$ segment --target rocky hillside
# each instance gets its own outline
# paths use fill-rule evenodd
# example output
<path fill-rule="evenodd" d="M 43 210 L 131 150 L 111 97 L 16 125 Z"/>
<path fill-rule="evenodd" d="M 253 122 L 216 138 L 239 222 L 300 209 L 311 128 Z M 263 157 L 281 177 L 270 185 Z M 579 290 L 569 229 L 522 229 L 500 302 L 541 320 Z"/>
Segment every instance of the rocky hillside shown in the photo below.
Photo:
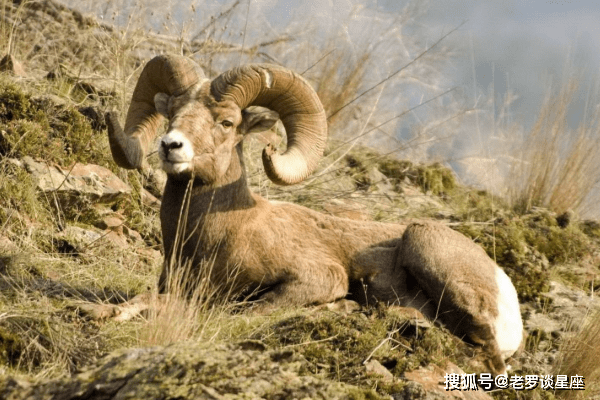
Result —
<path fill-rule="evenodd" d="M 195 308 L 176 300 L 167 309 L 130 322 L 92 320 L 80 311 L 89 303 L 119 303 L 141 293 L 155 293 L 162 260 L 158 211 L 165 178 L 152 154 L 144 171 L 122 171 L 112 162 L 102 115 L 110 108 L 124 112 L 138 66 L 154 54 L 175 51 L 177 42 L 163 36 L 128 37 L 118 30 L 52 1 L 14 2 L 4 2 L 3 26 L 17 44 L 0 64 L 0 324 L 0 397 L 10 399 L 204 398 L 209 399 L 333 399 L 550 398 L 568 393 L 549 390 L 445 391 L 444 374 L 480 373 L 479 352 L 415 310 L 374 306 L 362 309 L 348 300 L 315 308 L 280 310 L 269 316 L 254 315 L 241 305 L 201 302 Z M 326 213 L 356 219 L 396 222 L 432 217 L 469 236 L 505 269 L 517 288 L 528 338 L 522 351 L 509 361 L 516 376 L 557 374 L 583 323 L 600 305 L 594 294 L 600 282 L 600 222 L 579 219 L 573 212 L 559 215 L 542 208 L 520 215 L 488 193 L 461 185 L 450 170 L 438 164 L 417 165 L 358 146 L 350 148 L 332 138 L 319 170 L 303 184 L 288 188 L 277 187 L 266 179 L 259 161 L 263 135 L 245 141 L 252 189 L 268 198 L 296 202 Z M 594 396 L 592 374 L 586 382 L 585 396 Z M 128 49 L 117 56 L 114 49 Z"/>

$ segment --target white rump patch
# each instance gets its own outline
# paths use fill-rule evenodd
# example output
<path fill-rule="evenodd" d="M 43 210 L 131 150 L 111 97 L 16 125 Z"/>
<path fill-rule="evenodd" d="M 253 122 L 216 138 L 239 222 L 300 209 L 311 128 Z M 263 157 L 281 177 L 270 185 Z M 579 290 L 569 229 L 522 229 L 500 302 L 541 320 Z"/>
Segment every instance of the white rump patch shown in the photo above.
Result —
<path fill-rule="evenodd" d="M 264 77 L 266 87 L 268 88 L 272 88 L 273 78 L 271 74 L 268 70 L 262 69 L 261 70 L 261 71 Z"/>
<path fill-rule="evenodd" d="M 160 139 L 158 151 L 163 170 L 168 174 L 177 174 L 189 171 L 191 168 L 194 152 L 192 144 L 181 131 L 174 129 L 169 132 Z M 165 148 L 173 145 L 177 146 L 170 148 L 167 153 Z"/>
<path fill-rule="evenodd" d="M 496 267 L 495 278 L 498 289 L 498 316 L 494 324 L 496 332 L 496 338 L 501 354 L 505 359 L 511 356 L 517 351 L 521 344 L 523 337 L 523 326 L 517 294 L 515 289 L 510 279 L 501 268 Z"/>

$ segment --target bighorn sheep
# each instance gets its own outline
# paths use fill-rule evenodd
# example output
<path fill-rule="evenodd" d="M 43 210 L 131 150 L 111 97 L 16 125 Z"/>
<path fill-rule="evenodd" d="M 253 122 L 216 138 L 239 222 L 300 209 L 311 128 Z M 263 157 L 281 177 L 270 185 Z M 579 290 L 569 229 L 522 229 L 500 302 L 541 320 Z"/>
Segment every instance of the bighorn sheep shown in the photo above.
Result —
<path fill-rule="evenodd" d="M 117 165 L 130 169 L 139 168 L 164 116 L 169 122 L 167 133 L 160 139 L 159 156 L 168 175 L 160 213 L 166 261 L 158 284 L 162 292 L 175 265 L 170 261 L 176 251 L 179 215 L 187 216 L 180 259 L 196 266 L 209 259 L 214 263 L 211 279 L 218 283 L 230 278 L 231 270 L 238 268 L 234 288 L 268 288 L 261 297 L 263 307 L 326 303 L 349 295 L 358 300 L 370 299 L 420 308 L 427 315 L 440 318 L 451 331 L 482 346 L 487 355 L 489 368 L 497 374 L 505 371 L 504 359 L 516 352 L 522 340 L 522 324 L 516 292 L 510 280 L 480 247 L 462 235 L 442 225 L 430 222 L 414 223 L 407 226 L 351 220 L 325 215 L 295 204 L 269 201 L 251 192 L 247 184 L 241 142 L 249 132 L 269 129 L 277 120 L 275 113 L 246 111 L 248 106 L 257 105 L 277 112 L 283 123 L 288 140 L 287 150 L 279 155 L 270 144 L 263 150 L 262 158 L 267 176 L 275 183 L 286 185 L 302 182 L 314 169 L 324 150 L 327 133 L 326 116 L 317 94 L 302 77 L 282 67 L 264 64 L 254 64 L 234 68 L 210 82 L 193 62 L 184 57 L 158 56 L 147 63 L 136 86 L 123 131 L 113 114 L 107 114 L 111 152 Z"/>

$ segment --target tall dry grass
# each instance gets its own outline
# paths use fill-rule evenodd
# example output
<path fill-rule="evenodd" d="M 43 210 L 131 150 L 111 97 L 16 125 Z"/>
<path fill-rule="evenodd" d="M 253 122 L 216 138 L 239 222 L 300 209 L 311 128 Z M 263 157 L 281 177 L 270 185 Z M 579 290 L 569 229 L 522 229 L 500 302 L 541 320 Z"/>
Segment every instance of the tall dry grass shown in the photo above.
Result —
<path fill-rule="evenodd" d="M 579 330 L 575 335 L 562 344 L 554 366 L 554 375 L 566 375 L 570 378 L 575 375 L 584 376 L 585 391 L 560 390 L 555 393 L 560 397 L 567 399 L 578 399 L 597 398 L 600 393 L 600 364 L 598 361 L 600 358 L 600 310 L 596 310 L 590 314 Z"/>
<path fill-rule="evenodd" d="M 137 331 L 136 338 L 139 345 L 144 346 L 166 345 L 187 340 L 195 340 L 205 342 L 209 342 L 217 336 L 219 325 L 230 316 L 230 308 L 226 303 L 228 296 L 223 294 L 221 289 L 211 283 L 210 276 L 213 263 L 205 262 L 193 269 L 186 263 L 177 265 L 167 283 L 166 294 L 159 295 L 153 292 L 148 296 L 149 302 L 148 314 Z"/>
<path fill-rule="evenodd" d="M 547 94 L 535 123 L 525 139 L 516 163 L 509 176 L 509 199 L 517 211 L 525 212 L 536 206 L 547 207 L 559 213 L 569 210 L 585 212 L 590 205 L 600 200 L 598 189 L 600 179 L 600 107 L 587 104 L 587 112 L 575 128 L 571 127 L 568 120 L 570 108 L 574 106 L 574 98 L 579 88 L 578 78 L 571 78 L 559 89 L 554 88 Z"/>

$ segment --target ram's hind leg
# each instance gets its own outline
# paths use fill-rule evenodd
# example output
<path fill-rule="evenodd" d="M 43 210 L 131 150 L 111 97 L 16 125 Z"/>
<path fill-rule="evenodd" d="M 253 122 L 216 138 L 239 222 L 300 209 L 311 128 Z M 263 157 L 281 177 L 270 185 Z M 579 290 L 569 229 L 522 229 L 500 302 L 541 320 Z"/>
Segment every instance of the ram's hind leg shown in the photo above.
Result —
<path fill-rule="evenodd" d="M 410 225 L 404 233 L 398 259 L 398 268 L 404 268 L 413 276 L 420 286 L 435 303 L 437 307 L 434 317 L 438 318 L 456 335 L 469 338 L 473 342 L 481 344 L 488 357 L 490 369 L 496 373 L 502 373 L 505 369 L 503 359 L 514 353 L 522 338 L 522 325 L 518 302 L 514 288 L 508 279 L 498 279 L 505 275 L 487 255 L 483 249 L 464 236 L 440 224 L 432 223 L 416 223 Z M 498 344 L 501 338 L 503 348 Z M 503 338 L 509 336 L 508 342 Z"/>
<path fill-rule="evenodd" d="M 415 308 L 426 314 L 433 309 L 433 305 L 422 291 L 412 281 L 412 277 L 408 275 L 404 269 L 396 267 L 396 261 L 400 248 L 400 239 L 391 247 L 378 246 L 365 249 L 359 252 L 354 258 L 351 265 L 352 280 L 347 298 L 358 302 L 362 305 L 371 305 L 380 302 L 390 305 L 397 305 Z"/>

